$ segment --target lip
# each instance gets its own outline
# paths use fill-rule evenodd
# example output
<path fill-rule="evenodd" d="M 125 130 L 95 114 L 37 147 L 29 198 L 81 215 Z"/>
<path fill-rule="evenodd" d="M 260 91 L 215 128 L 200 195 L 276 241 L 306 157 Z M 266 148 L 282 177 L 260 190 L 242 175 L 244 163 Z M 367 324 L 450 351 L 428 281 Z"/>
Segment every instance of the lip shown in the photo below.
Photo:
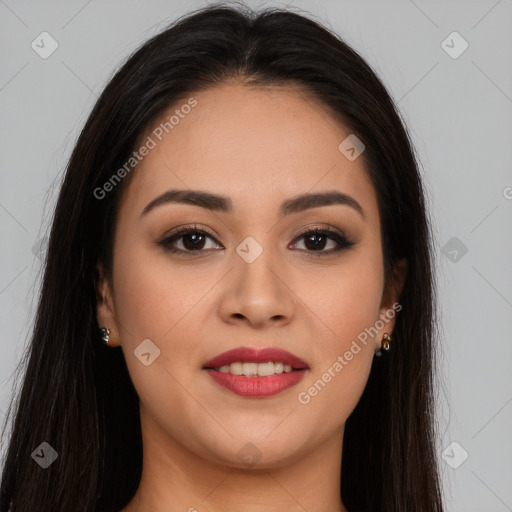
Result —
<path fill-rule="evenodd" d="M 287 351 L 274 347 L 261 348 L 241 347 L 223 353 L 208 361 L 204 364 L 203 368 L 217 384 L 240 396 L 262 398 L 275 395 L 295 385 L 303 378 L 309 367 L 305 361 Z M 222 372 L 215 369 L 236 362 L 247 362 L 262 363 L 278 361 L 291 366 L 293 371 L 286 373 L 276 374 L 268 376 L 240 376 Z"/>
<path fill-rule="evenodd" d="M 203 369 L 213 369 L 236 362 L 253 362 L 257 363 L 274 362 L 278 361 L 291 366 L 296 370 L 310 369 L 308 365 L 304 360 L 285 350 L 275 347 L 260 348 L 246 347 L 240 347 L 235 349 L 224 352 L 215 357 L 204 364 Z"/>
<path fill-rule="evenodd" d="M 305 375 L 308 370 L 304 369 L 300 370 L 295 370 L 291 372 L 262 377 L 260 376 L 239 376 L 228 373 L 223 373 L 213 369 L 207 369 L 205 370 L 216 383 L 234 393 L 241 396 L 257 398 L 262 398 L 275 395 L 297 384 Z"/>

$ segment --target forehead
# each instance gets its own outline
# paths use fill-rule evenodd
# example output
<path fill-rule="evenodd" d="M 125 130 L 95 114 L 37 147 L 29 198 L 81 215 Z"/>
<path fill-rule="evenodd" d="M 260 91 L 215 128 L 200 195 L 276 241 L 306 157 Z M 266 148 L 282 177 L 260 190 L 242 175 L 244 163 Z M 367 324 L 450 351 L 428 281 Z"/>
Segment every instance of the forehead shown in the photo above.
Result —
<path fill-rule="evenodd" d="M 191 94 L 175 102 L 144 134 L 143 143 L 150 136 L 154 146 L 135 168 L 122 201 L 133 206 L 140 212 L 151 199 L 168 189 L 199 189 L 233 197 L 234 210 L 261 208 L 265 205 L 271 205 L 274 199 L 280 203 L 283 197 L 330 189 L 335 189 L 358 197 L 358 201 L 366 204 L 366 210 L 376 210 L 376 195 L 366 171 L 363 157 L 350 162 L 337 147 L 351 132 L 334 118 L 322 103 L 302 90 L 292 86 L 253 87 L 240 84 L 227 83 L 220 86 Z M 182 106 L 195 104 L 191 109 Z"/>

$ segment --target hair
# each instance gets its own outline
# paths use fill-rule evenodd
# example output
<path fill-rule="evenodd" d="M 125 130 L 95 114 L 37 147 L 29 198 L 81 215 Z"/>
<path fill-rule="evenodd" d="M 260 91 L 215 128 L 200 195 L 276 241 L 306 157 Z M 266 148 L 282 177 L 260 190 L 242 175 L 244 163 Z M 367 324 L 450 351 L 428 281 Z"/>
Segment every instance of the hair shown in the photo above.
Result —
<path fill-rule="evenodd" d="M 384 268 L 387 284 L 392 280 L 392 264 L 405 257 L 408 265 L 407 276 L 400 298 L 402 312 L 397 316 L 391 352 L 373 361 L 369 379 L 360 400 L 345 424 L 340 495 L 350 512 L 398 511 L 443 512 L 442 495 L 436 457 L 437 424 L 434 418 L 436 333 L 432 232 L 426 210 L 426 196 L 413 146 L 395 103 L 368 63 L 327 27 L 307 16 L 288 10 L 272 8 L 256 12 L 247 7 L 217 4 L 188 13 L 139 47 L 116 72 L 97 101 L 78 138 L 65 171 L 53 217 L 34 326 L 25 352 L 26 366 L 21 390 L 8 409 L 15 408 L 1 481 L 0 512 L 22 512 L 66 510 L 119 512 L 132 498 L 139 484 L 142 470 L 142 446 L 138 396 L 134 388 L 121 350 L 113 350 L 100 342 L 96 311 L 97 263 L 102 264 L 111 278 L 113 242 L 119 201 L 128 177 L 99 201 L 93 191 L 104 184 L 125 163 L 152 122 L 180 98 L 231 81 L 248 86 L 295 86 L 320 103 L 364 143 L 363 162 L 377 194 L 381 224 Z M 32 460 L 32 453 L 43 442 L 48 442 L 58 453 L 57 461 L 44 470 Z"/>

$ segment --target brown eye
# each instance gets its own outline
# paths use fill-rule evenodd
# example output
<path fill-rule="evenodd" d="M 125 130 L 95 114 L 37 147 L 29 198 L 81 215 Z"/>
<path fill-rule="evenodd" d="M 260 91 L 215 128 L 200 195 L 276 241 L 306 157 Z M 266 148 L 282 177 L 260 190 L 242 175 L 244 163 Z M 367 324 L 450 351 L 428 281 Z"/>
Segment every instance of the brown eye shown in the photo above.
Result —
<path fill-rule="evenodd" d="M 186 234 L 179 237 L 182 238 L 184 247 L 188 250 L 199 250 L 203 248 L 205 243 L 205 234 L 192 232 L 190 234 Z"/>
<path fill-rule="evenodd" d="M 308 235 L 304 237 L 304 243 L 307 249 L 314 250 L 320 250 L 324 249 L 327 244 L 329 237 L 324 234 L 314 233 Z"/>
<path fill-rule="evenodd" d="M 216 242 L 212 235 L 203 230 L 187 227 L 178 230 L 157 244 L 161 246 L 167 251 L 174 253 L 191 253 L 197 255 L 215 247 L 205 247 L 209 239 Z"/>
<path fill-rule="evenodd" d="M 331 230 L 326 229 L 322 230 L 318 229 L 314 229 L 302 233 L 296 240 L 303 239 L 306 252 L 318 252 L 319 254 L 324 253 L 329 254 L 354 245 L 354 243 L 350 241 L 343 235 Z M 331 248 L 327 250 L 323 250 L 330 244 Z M 334 247 L 332 248 L 333 243 L 334 243 Z"/>

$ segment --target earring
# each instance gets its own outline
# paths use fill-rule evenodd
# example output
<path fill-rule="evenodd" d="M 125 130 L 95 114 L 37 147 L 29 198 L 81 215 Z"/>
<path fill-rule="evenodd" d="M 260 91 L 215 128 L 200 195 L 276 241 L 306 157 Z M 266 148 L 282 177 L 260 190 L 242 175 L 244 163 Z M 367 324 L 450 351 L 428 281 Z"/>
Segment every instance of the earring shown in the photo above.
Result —
<path fill-rule="evenodd" d="M 383 337 L 381 341 L 381 346 L 379 350 L 375 351 L 375 355 L 379 357 L 382 355 L 382 350 L 386 351 L 386 352 L 390 350 L 390 344 L 392 340 L 391 336 L 387 333 L 384 333 Z"/>
<path fill-rule="evenodd" d="M 107 328 L 101 328 L 100 331 L 102 340 L 105 345 L 109 345 L 110 339 L 109 335 L 111 331 Z"/>
<path fill-rule="evenodd" d="M 381 348 L 386 351 L 389 351 L 390 349 L 390 343 L 392 340 L 391 336 L 387 333 L 385 333 L 381 342 Z"/>

